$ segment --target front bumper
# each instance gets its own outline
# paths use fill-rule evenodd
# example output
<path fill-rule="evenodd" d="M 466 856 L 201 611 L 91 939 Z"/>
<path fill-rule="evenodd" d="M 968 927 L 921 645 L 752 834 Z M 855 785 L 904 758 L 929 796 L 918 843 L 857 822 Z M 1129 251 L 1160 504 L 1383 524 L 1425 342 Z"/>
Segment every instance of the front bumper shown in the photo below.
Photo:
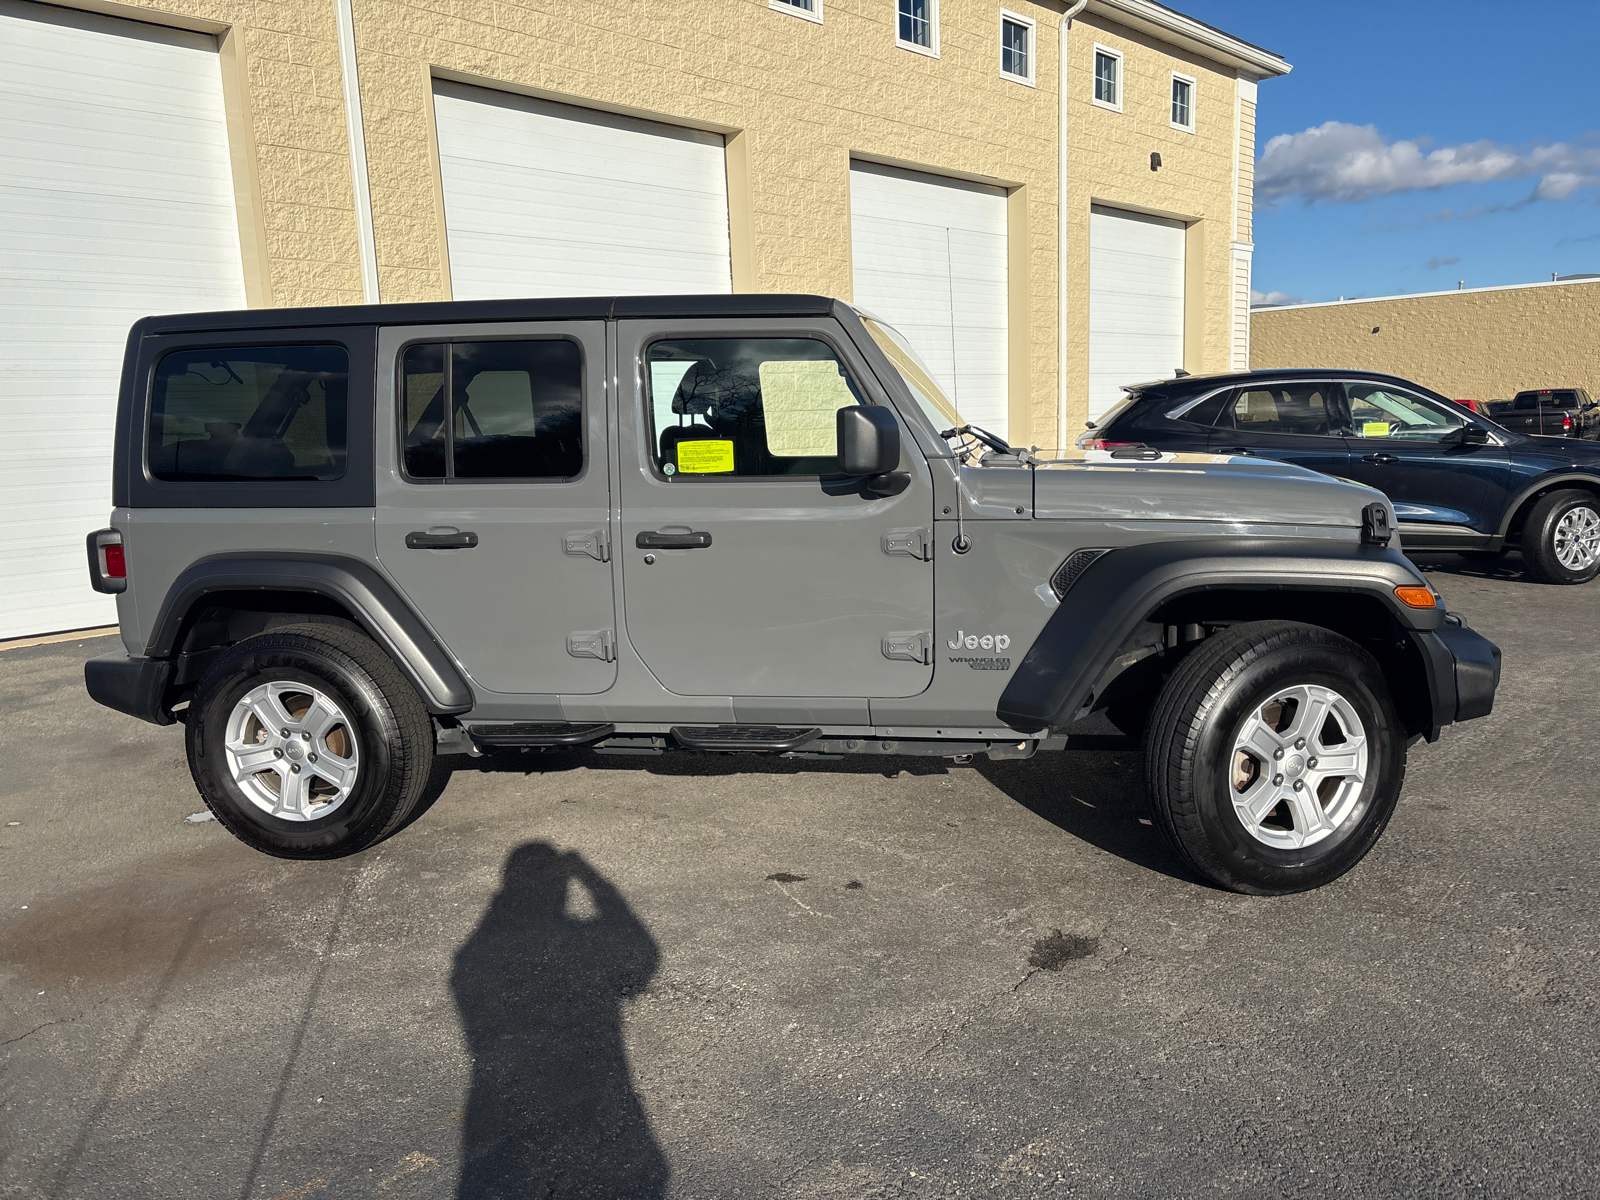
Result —
<path fill-rule="evenodd" d="M 1499 647 L 1464 624 L 1459 616 L 1450 613 L 1438 630 L 1412 633 L 1427 665 L 1433 710 L 1433 726 L 1428 739 L 1434 740 L 1442 726 L 1490 715 L 1501 672 L 1502 653 Z"/>
<path fill-rule="evenodd" d="M 133 659 L 120 652 L 114 652 L 85 662 L 85 685 L 92 699 L 105 706 L 158 725 L 172 725 L 175 719 L 165 705 L 166 693 L 174 672 L 174 663 L 168 660 Z"/>

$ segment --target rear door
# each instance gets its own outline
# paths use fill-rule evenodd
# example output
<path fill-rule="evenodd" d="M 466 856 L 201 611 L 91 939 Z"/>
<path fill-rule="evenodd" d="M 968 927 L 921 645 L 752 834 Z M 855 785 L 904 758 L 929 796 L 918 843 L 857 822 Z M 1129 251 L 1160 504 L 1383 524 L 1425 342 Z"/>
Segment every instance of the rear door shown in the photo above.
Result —
<path fill-rule="evenodd" d="M 615 680 L 615 628 L 608 515 L 609 485 L 604 378 L 603 321 L 389 328 L 380 334 L 379 412 L 387 413 L 378 476 L 377 548 L 380 561 L 482 692 L 506 694 L 591 694 L 607 690 Z"/>
<path fill-rule="evenodd" d="M 931 561 L 931 475 L 908 431 L 901 434 L 905 489 L 893 496 L 876 496 L 836 474 L 835 413 L 856 403 L 888 403 L 836 323 L 820 320 L 620 321 L 617 328 L 618 377 L 625 381 L 619 421 L 622 518 L 618 547 L 628 639 L 666 689 L 682 695 L 769 698 L 906 697 L 923 691 L 932 680 L 933 567 Z"/>
<path fill-rule="evenodd" d="M 1342 435 L 1344 422 L 1339 383 L 1320 381 L 1264 382 L 1237 389 L 1221 407 L 1210 437 L 1211 452 L 1272 458 L 1335 476 L 1346 476 L 1349 465 L 1349 449 Z"/>

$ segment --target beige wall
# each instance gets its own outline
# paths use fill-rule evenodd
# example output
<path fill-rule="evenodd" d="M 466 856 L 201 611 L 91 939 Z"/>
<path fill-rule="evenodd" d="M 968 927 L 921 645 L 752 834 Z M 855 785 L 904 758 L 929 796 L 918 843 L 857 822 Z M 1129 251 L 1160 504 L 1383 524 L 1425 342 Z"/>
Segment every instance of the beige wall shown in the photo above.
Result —
<path fill-rule="evenodd" d="M 1013 440 L 1056 445 L 1062 393 L 1058 370 L 1060 0 L 1007 0 L 1005 8 L 1037 19 L 1035 88 L 999 76 L 999 3 L 994 0 L 941 0 L 939 60 L 895 47 L 893 0 L 825 0 L 822 25 L 773 9 L 762 0 L 351 0 L 380 296 L 384 302 L 449 298 L 448 255 L 433 125 L 432 80 L 446 78 L 665 120 L 727 135 L 733 275 L 737 290 L 818 292 L 850 298 L 849 162 L 853 156 L 998 184 L 1011 191 L 1011 416 Z M 1066 430 L 1075 435 L 1087 410 L 1088 217 L 1091 201 L 1179 217 L 1191 223 L 1186 360 L 1190 370 L 1225 369 L 1233 343 L 1237 188 L 1248 187 L 1249 146 L 1240 147 L 1236 73 L 1097 16 L 1091 7 L 1071 31 Z M 361 262 L 333 0 L 63 0 L 71 5 L 216 32 L 222 51 L 250 303 L 318 306 L 362 301 Z M 1125 112 L 1109 113 L 1090 104 L 1094 40 L 1125 51 Z M 1196 134 L 1170 128 L 1170 75 L 1173 68 L 1196 79 Z M 1148 169 L 1152 149 L 1163 154 L 1160 173 Z"/>
<path fill-rule="evenodd" d="M 1069 35 L 1068 156 L 1067 166 L 1068 378 L 1064 427 L 1069 440 L 1082 430 L 1088 409 L 1089 221 L 1091 203 L 1181 219 L 1189 224 L 1185 312 L 1185 368 L 1192 372 L 1228 370 L 1233 332 L 1233 244 L 1236 239 L 1236 200 L 1239 124 L 1237 73 L 1233 71 L 1092 14 L 1075 20 Z M 1093 103 L 1094 44 L 1123 52 L 1123 105 L 1120 114 Z M 1195 79 L 1195 133 L 1174 129 L 1170 121 L 1171 75 L 1174 71 Z M 1151 152 L 1161 154 L 1162 168 L 1151 171 Z"/>
<path fill-rule="evenodd" d="M 1600 397 L 1600 281 L 1548 284 L 1261 310 L 1252 313 L 1252 368 L 1297 366 L 1366 369 L 1401 375 L 1454 398 L 1505 399 L 1528 387 L 1579 386 Z"/>

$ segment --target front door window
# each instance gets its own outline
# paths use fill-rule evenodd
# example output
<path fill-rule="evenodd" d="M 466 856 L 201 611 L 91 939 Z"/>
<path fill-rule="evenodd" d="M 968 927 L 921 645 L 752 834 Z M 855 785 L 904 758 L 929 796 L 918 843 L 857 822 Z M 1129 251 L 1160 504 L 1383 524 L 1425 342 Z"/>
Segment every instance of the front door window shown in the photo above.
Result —
<path fill-rule="evenodd" d="M 1352 383 L 1345 386 L 1351 413 L 1353 435 L 1357 438 L 1394 438 L 1414 442 L 1438 442 L 1461 429 L 1466 423 L 1464 419 L 1417 396 L 1389 387 Z"/>
<path fill-rule="evenodd" d="M 836 412 L 862 402 L 856 386 L 829 345 L 817 339 L 759 338 L 704 338 L 655 342 L 647 355 L 651 425 L 650 444 L 657 469 L 666 480 L 730 476 L 820 476 L 837 474 Z"/>

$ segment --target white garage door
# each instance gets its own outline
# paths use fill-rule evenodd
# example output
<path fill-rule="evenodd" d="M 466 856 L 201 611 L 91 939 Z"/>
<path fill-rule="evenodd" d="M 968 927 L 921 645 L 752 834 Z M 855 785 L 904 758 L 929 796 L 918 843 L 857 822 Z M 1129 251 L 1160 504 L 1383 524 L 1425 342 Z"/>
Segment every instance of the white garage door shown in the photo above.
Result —
<path fill-rule="evenodd" d="M 1122 385 L 1172 376 L 1184 363 L 1185 226 L 1178 222 L 1095 206 L 1090 217 L 1089 414 L 1093 421 L 1123 397 Z"/>
<path fill-rule="evenodd" d="M 435 106 L 453 293 L 455 299 L 630 294 L 726 293 L 731 291 L 726 169 L 723 137 L 442 81 L 435 86 Z"/>
<path fill-rule="evenodd" d="M 850 174 L 854 303 L 888 320 L 905 335 L 970 422 L 1008 437 L 1007 235 L 1006 194 L 1000 189 L 870 164 L 854 163 Z"/>
<path fill-rule="evenodd" d="M 124 343 L 132 321 L 151 313 L 243 307 L 244 292 L 219 63 L 213 38 L 8 0 L 0 0 L 0 429 L 0 638 L 113 623 L 114 603 L 89 589 L 83 538 L 109 515 L 112 429 Z"/>

